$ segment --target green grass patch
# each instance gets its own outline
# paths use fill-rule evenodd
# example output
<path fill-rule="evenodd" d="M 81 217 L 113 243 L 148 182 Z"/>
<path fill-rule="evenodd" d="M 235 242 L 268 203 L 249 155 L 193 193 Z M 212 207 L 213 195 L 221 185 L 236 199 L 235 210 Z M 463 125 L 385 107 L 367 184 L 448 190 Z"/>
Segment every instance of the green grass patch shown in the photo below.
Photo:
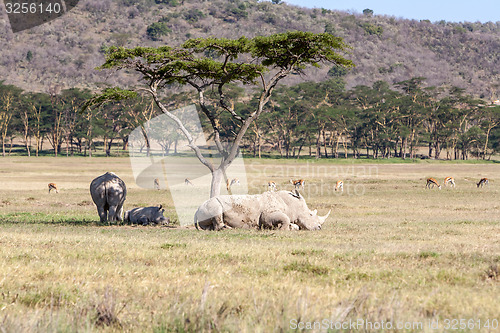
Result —
<path fill-rule="evenodd" d="M 186 248 L 187 246 L 187 244 L 183 243 L 165 243 L 160 246 L 162 249 L 169 250 L 177 248 Z"/>
<path fill-rule="evenodd" d="M 284 266 L 283 269 L 286 272 L 291 272 L 293 271 L 298 272 L 305 273 L 317 276 L 327 275 L 331 271 L 328 267 L 317 265 L 312 264 L 307 261 L 300 262 L 296 261 L 295 261 Z"/>

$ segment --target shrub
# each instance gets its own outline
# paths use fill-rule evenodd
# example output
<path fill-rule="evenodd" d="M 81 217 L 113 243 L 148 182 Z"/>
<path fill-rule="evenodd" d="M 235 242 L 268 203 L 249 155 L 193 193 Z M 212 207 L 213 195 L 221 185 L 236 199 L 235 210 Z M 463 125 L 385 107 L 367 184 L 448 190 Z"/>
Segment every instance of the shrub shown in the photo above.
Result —
<path fill-rule="evenodd" d="M 163 22 L 157 22 L 153 23 L 147 27 L 147 34 L 152 40 L 157 41 L 161 39 L 161 37 L 166 35 L 171 32 L 171 29 Z"/>

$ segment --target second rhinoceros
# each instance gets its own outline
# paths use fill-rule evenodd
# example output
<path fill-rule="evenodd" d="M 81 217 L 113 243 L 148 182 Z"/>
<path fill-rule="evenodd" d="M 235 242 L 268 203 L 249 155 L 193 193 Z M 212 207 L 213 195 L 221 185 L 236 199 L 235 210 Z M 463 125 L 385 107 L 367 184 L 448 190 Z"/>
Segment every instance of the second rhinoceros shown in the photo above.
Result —
<path fill-rule="evenodd" d="M 163 216 L 164 210 L 161 205 L 158 207 L 143 207 L 137 208 L 130 210 L 125 213 L 124 221 L 133 224 L 138 224 L 147 225 L 151 223 L 154 224 L 167 224 L 171 221 Z"/>
<path fill-rule="evenodd" d="M 320 228 L 331 212 L 324 216 L 318 216 L 316 211 L 309 210 L 305 201 L 298 191 L 292 192 L 287 191 L 269 192 L 269 191 L 259 195 L 224 195 L 214 197 L 204 202 L 197 210 L 194 217 L 194 222 L 196 227 L 206 230 L 219 230 L 223 228 L 278 228 L 287 230 L 291 229 L 314 230 L 322 229 Z"/>

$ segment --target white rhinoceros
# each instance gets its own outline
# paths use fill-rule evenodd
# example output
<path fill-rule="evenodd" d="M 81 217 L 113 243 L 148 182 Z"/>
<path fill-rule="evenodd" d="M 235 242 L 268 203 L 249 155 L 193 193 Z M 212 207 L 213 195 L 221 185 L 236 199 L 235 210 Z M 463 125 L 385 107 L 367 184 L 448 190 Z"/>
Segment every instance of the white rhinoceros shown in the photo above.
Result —
<path fill-rule="evenodd" d="M 315 230 L 321 229 L 322 225 L 331 212 L 324 216 L 318 216 L 316 210 L 312 211 L 308 208 L 304 198 L 300 195 L 298 191 L 293 192 L 285 191 L 271 192 L 269 191 L 259 195 L 223 195 L 214 197 L 204 202 L 197 210 L 194 217 L 194 222 L 196 227 L 206 230 L 219 230 L 223 228 L 278 228 L 287 230 L 292 229 Z"/>
<path fill-rule="evenodd" d="M 93 200 L 97 207 L 101 222 L 112 221 L 122 221 L 123 207 L 127 192 L 125 184 L 118 176 L 111 172 L 107 172 L 93 180 L 90 185 L 90 192 Z"/>

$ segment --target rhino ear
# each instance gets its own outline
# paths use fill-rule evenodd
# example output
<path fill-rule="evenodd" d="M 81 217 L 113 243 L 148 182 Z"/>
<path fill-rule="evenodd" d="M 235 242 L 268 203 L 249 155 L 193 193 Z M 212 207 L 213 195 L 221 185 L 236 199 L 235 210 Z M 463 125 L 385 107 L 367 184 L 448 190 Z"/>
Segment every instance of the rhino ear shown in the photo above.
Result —
<path fill-rule="evenodd" d="M 161 203 L 158 209 L 159 210 L 163 209 L 162 208 L 162 206 Z"/>
<path fill-rule="evenodd" d="M 300 199 L 300 195 L 296 189 L 295 192 L 290 192 L 289 194 L 298 199 Z"/>

